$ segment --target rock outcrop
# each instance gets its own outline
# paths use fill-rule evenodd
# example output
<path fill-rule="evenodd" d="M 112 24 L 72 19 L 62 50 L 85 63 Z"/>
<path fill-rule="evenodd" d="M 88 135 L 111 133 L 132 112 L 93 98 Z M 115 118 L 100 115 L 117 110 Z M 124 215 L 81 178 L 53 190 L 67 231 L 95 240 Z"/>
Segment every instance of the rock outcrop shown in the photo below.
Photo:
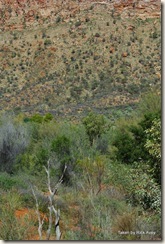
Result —
<path fill-rule="evenodd" d="M 160 17 L 161 2 L 154 0 L 145 0 L 141 1 L 129 0 L 112 0 L 108 1 L 88 0 L 79 0 L 75 1 L 71 0 L 18 0 L 0 0 L 0 31 L 9 30 L 20 29 L 37 26 L 41 24 L 50 24 L 60 18 L 65 21 L 70 17 L 75 16 L 82 9 L 91 7 L 91 5 L 97 5 L 101 4 L 104 5 L 111 10 L 114 11 L 114 15 L 120 14 L 122 18 L 129 17 L 133 17 L 138 15 L 140 18 L 155 17 Z"/>

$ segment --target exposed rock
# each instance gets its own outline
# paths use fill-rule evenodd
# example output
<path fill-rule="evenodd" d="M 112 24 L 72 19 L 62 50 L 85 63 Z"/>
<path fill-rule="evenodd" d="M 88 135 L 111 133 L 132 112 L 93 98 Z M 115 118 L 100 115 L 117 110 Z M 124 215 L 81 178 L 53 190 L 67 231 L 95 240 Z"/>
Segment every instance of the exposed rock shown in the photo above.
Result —
<path fill-rule="evenodd" d="M 115 50 L 112 46 L 110 49 L 110 53 L 114 53 Z"/>
<path fill-rule="evenodd" d="M 122 55 L 122 57 L 127 57 L 128 55 L 128 53 L 127 52 L 123 52 Z"/>
<path fill-rule="evenodd" d="M 87 0 L 76 1 L 70 0 L 64 0 L 66 1 L 58 0 L 55 1 L 53 0 L 0 0 L 0 30 L 16 29 L 20 29 L 33 26 L 33 22 L 38 25 L 45 23 L 46 25 L 46 20 L 49 20 L 49 24 L 55 21 L 56 17 L 60 15 L 64 21 L 71 17 L 75 17 L 77 13 L 79 13 L 81 9 L 89 9 L 92 4 L 98 4 L 106 5 L 110 10 L 114 9 L 114 14 L 120 14 L 123 18 L 127 17 L 131 17 L 138 16 L 141 18 L 156 17 L 160 17 L 161 1 L 149 0 L 137 1 L 133 0 L 115 0 L 109 1 Z"/>

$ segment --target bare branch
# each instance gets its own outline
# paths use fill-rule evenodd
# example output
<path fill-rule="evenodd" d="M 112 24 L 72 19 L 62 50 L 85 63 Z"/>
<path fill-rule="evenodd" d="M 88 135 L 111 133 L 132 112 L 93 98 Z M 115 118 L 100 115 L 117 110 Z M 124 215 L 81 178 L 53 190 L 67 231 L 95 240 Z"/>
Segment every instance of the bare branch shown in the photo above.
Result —
<path fill-rule="evenodd" d="M 51 231 L 52 223 L 52 206 L 50 206 L 48 207 L 49 211 L 49 224 L 47 232 L 47 240 L 51 239 L 50 238 Z"/>
<path fill-rule="evenodd" d="M 55 214 L 56 219 L 55 222 L 55 228 L 56 236 L 56 240 L 60 240 L 61 237 L 61 233 L 59 225 L 60 217 L 60 210 L 56 210 L 53 205 L 52 208 Z"/>
<path fill-rule="evenodd" d="M 49 195 L 48 197 L 49 201 L 48 205 L 49 213 L 49 222 L 47 232 L 47 240 L 50 240 L 52 225 L 53 220 L 52 215 L 53 211 L 55 215 L 55 226 L 56 240 L 60 240 L 61 236 L 61 233 L 59 225 L 60 215 L 60 210 L 56 210 L 53 204 L 53 200 L 56 193 L 60 185 L 63 181 L 63 179 L 67 166 L 65 165 L 63 172 L 59 180 L 56 184 L 53 190 L 52 190 L 51 186 L 50 173 L 50 161 L 48 160 L 47 164 L 48 164 L 47 168 L 44 166 L 45 171 L 47 175 L 47 186 L 49 191 Z M 36 211 L 38 218 L 39 225 L 38 230 L 40 240 L 42 240 L 42 227 L 44 223 L 44 220 L 45 216 L 41 221 L 41 216 L 39 212 L 39 206 L 37 197 L 33 188 L 31 186 L 36 203 Z"/>
<path fill-rule="evenodd" d="M 38 231 L 40 239 L 41 241 L 42 239 L 42 228 L 44 223 L 45 215 L 41 221 L 41 216 L 39 210 L 39 206 L 37 197 L 34 190 L 32 186 L 31 185 L 31 189 L 36 202 L 36 211 L 38 219 L 39 226 L 38 227 Z"/>
<path fill-rule="evenodd" d="M 64 175 L 67 168 L 67 165 L 65 165 L 62 175 L 56 185 L 53 191 L 53 195 L 55 195 L 56 194 L 59 187 L 63 181 Z"/>
<path fill-rule="evenodd" d="M 47 174 L 47 180 L 48 182 L 47 183 L 48 189 L 51 195 L 53 194 L 52 189 L 51 191 L 50 178 L 50 162 L 48 159 L 47 165 L 48 163 L 48 167 L 47 169 L 44 165 L 44 168 Z"/>

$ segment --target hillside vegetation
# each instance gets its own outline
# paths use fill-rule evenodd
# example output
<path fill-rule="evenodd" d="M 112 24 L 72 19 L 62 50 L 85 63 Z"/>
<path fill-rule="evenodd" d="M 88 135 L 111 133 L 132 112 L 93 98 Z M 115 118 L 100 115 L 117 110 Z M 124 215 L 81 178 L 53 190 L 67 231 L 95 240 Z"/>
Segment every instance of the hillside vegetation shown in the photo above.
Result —
<path fill-rule="evenodd" d="M 119 240 L 123 241 L 162 240 L 161 213 L 161 30 L 160 15 L 158 3 L 152 0 L 146 1 L 107 1 L 101 2 L 89 0 L 74 1 L 48 0 L 12 1 L 0 1 L 0 187 L 0 239 L 12 241 L 21 240 Z"/>
<path fill-rule="evenodd" d="M 97 4 L 83 10 L 64 21 L 61 16 L 56 16 L 53 23 L 45 27 L 41 25 L 31 28 L 26 28 L 22 30 L 5 31 L 1 33 L 0 41 L 1 45 L 0 53 L 1 71 L 0 77 L 1 83 L 0 101 L 1 103 L 0 108 L 20 110 L 26 112 L 49 112 L 62 117 L 84 116 L 88 111 L 92 110 L 103 113 L 110 112 L 113 106 L 117 106 L 134 107 L 139 99 L 139 95 L 154 86 L 160 87 L 160 68 L 161 44 L 160 37 L 161 33 L 160 18 L 148 18 L 144 19 L 132 17 L 123 19 L 114 9 L 109 10 L 107 5 L 97 5 Z"/>
<path fill-rule="evenodd" d="M 0 210 L 0 225 L 1 229 L 0 238 L 4 240 L 39 240 L 38 226 L 39 224 L 36 212 L 36 206 L 44 222 L 41 236 L 46 240 L 46 231 L 49 227 L 49 202 L 50 190 L 47 186 L 54 187 L 63 173 L 63 182 L 59 185 L 53 200 L 56 208 L 61 210 L 60 220 L 61 240 L 161 240 L 161 234 L 161 128 L 160 97 L 158 93 L 152 92 L 144 96 L 138 109 L 127 118 L 122 114 L 115 120 L 99 114 L 91 112 L 79 122 L 75 123 L 66 120 L 58 121 L 50 114 L 41 115 L 37 114 L 27 117 L 23 114 L 16 115 L 5 113 L 1 114 L 0 127 L 0 187 L 1 191 Z M 46 169 L 48 161 L 50 165 L 50 180 L 47 185 Z M 50 241 L 56 238 L 52 225 Z"/>

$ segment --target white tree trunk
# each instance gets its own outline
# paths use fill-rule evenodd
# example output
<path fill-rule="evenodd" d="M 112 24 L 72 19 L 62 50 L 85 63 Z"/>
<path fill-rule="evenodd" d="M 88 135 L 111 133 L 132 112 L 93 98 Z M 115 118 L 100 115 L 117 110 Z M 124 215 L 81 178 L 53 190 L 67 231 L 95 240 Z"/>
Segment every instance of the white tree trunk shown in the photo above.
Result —
<path fill-rule="evenodd" d="M 50 240 L 52 227 L 53 221 L 53 212 L 55 216 L 54 224 L 56 236 L 56 240 L 60 240 L 61 236 L 60 225 L 59 227 L 60 215 L 60 210 L 56 210 L 53 202 L 54 198 L 55 194 L 56 196 L 57 191 L 63 180 L 64 175 L 67 167 L 66 164 L 63 173 L 61 177 L 54 187 L 53 190 L 51 186 L 50 173 L 50 162 L 48 159 L 48 164 L 47 168 L 44 166 L 47 176 L 47 185 L 49 193 L 49 198 L 48 196 L 49 201 L 48 205 L 49 213 L 49 222 L 47 232 L 47 240 Z M 41 241 L 42 239 L 42 228 L 44 223 L 45 215 L 42 220 L 41 217 L 39 210 L 39 206 L 37 197 L 33 188 L 32 187 L 32 192 L 34 196 L 36 203 L 36 211 L 38 218 L 39 228 L 38 226 L 38 231 L 40 239 Z"/>

